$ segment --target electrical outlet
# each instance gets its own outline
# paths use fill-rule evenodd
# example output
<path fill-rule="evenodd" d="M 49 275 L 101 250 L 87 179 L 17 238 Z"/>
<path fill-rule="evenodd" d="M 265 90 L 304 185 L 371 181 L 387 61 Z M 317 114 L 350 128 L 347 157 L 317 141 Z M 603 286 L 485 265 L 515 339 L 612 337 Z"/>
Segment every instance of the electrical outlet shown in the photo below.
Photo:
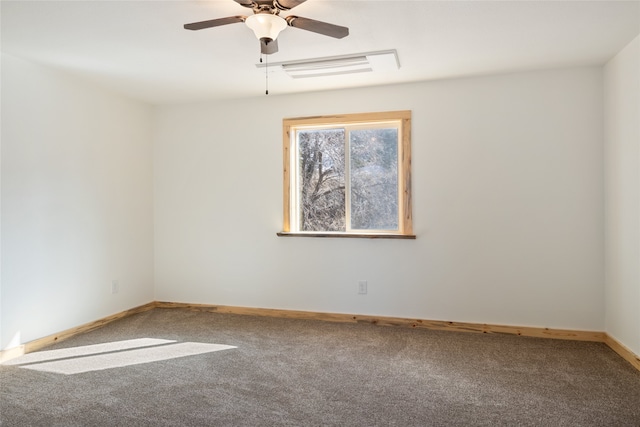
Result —
<path fill-rule="evenodd" d="M 364 295 L 367 294 L 367 288 L 368 284 L 367 281 L 359 281 L 358 284 L 358 294 Z"/>
<path fill-rule="evenodd" d="M 113 294 L 117 294 L 119 290 L 119 281 L 117 280 L 112 280 L 111 287 L 111 293 Z"/>

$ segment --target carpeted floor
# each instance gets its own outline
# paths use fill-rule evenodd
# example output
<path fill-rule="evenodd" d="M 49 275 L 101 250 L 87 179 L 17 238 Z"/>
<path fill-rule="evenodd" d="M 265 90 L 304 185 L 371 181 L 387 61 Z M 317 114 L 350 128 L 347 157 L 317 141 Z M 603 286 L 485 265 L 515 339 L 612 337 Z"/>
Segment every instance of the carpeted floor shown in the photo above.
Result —
<path fill-rule="evenodd" d="M 640 373 L 603 344 L 493 335 L 417 330 L 359 324 L 346 324 L 197 312 L 178 309 L 157 309 L 123 319 L 0 366 L 0 425 L 5 426 L 443 426 L 640 426 Z"/>

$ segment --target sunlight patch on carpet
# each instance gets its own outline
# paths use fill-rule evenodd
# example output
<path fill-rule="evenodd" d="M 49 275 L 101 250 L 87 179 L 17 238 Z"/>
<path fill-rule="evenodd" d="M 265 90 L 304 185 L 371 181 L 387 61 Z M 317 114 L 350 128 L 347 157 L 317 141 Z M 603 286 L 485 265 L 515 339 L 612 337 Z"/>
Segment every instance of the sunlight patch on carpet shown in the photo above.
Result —
<path fill-rule="evenodd" d="M 68 375 L 130 366 L 161 361 L 237 348 L 233 346 L 206 343 L 184 342 L 179 343 L 174 340 L 143 338 L 137 339 L 92 345 L 54 350 L 31 353 L 5 363 L 3 365 L 16 365 L 26 369 L 63 374 Z"/>

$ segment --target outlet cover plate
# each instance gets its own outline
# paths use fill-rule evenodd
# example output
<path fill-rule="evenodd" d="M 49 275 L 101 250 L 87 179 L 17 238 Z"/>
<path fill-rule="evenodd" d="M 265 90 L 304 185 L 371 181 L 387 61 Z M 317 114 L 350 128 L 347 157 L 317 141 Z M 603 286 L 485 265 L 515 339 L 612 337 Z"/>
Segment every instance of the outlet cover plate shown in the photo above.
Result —
<path fill-rule="evenodd" d="M 366 281 L 359 281 L 358 284 L 358 294 L 362 295 L 366 295 L 367 293 L 368 282 Z"/>

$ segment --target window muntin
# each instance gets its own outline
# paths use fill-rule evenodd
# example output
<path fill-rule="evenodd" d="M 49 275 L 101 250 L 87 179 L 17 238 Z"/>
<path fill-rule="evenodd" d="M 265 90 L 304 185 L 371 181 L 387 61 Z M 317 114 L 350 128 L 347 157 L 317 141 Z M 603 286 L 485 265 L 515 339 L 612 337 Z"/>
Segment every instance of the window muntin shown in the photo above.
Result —
<path fill-rule="evenodd" d="M 338 116 L 289 119 L 284 119 L 284 232 L 280 235 L 298 234 L 321 235 L 412 236 L 410 181 L 410 111 Z"/>

